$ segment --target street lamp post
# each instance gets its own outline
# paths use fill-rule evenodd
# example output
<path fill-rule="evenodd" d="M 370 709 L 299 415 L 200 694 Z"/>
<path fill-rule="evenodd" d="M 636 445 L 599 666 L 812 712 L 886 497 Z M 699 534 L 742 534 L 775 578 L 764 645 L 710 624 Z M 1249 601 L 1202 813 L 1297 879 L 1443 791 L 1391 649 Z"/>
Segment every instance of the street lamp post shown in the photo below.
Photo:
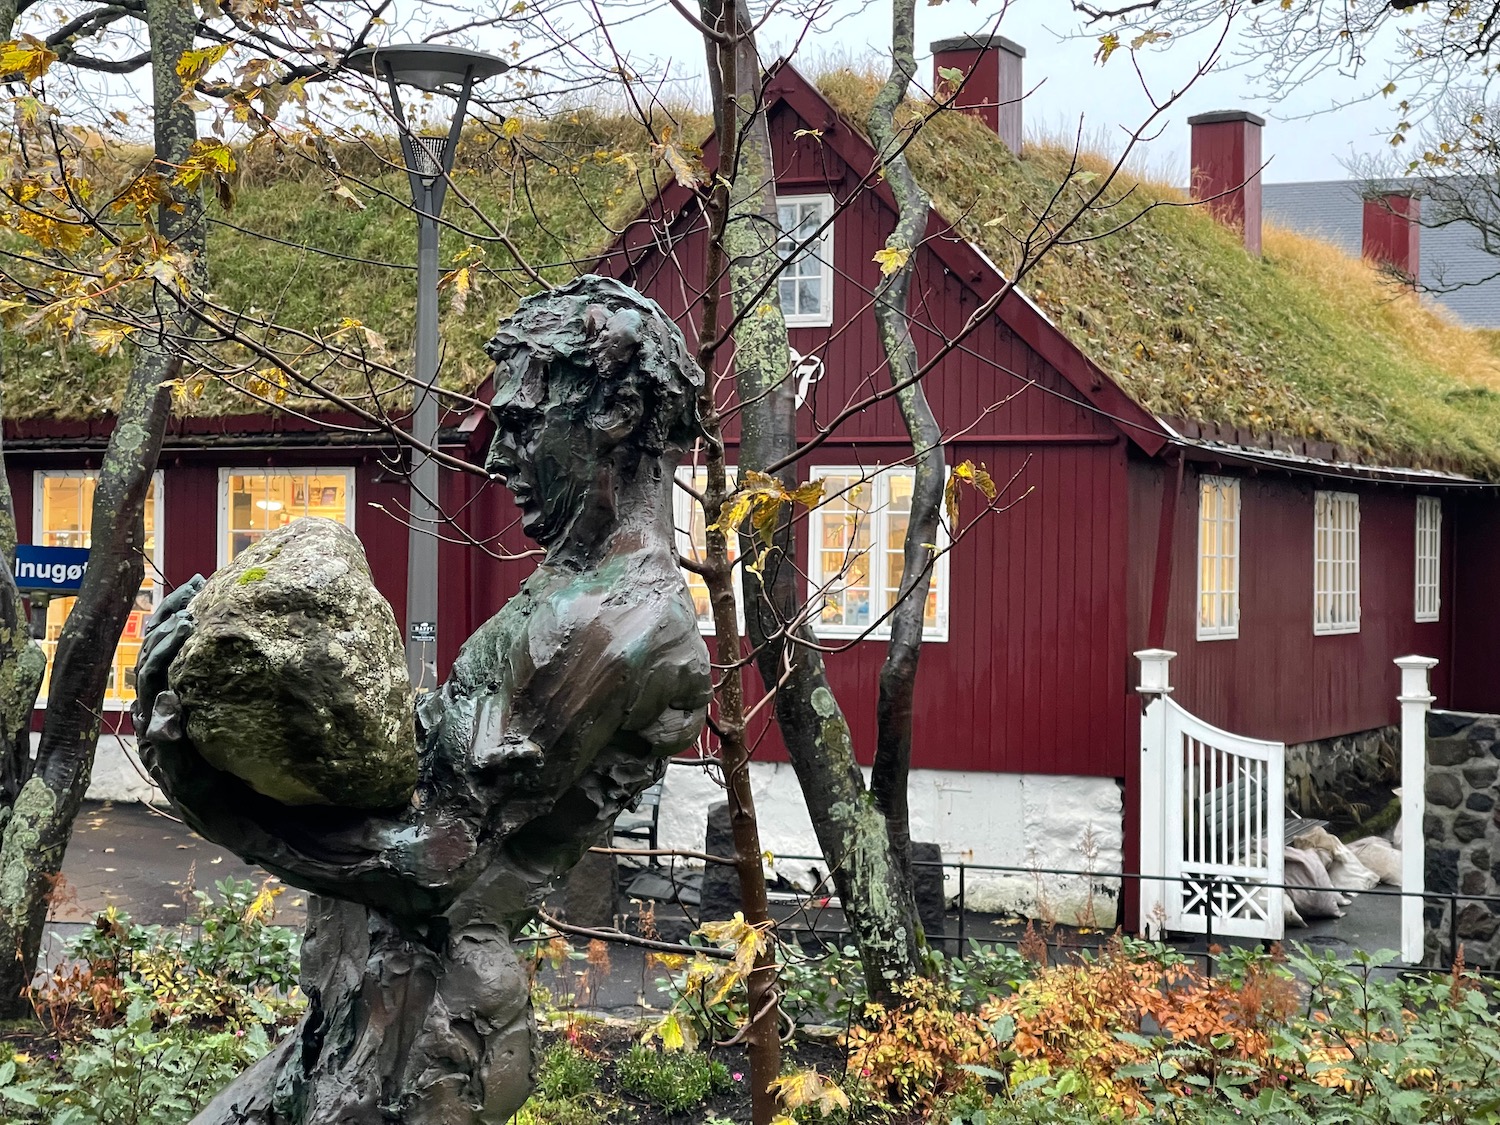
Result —
<path fill-rule="evenodd" d="M 435 688 L 438 605 L 438 466 L 431 454 L 439 445 L 439 404 L 434 389 L 438 363 L 439 217 L 473 84 L 509 70 L 507 62 L 482 52 L 452 46 L 412 44 L 365 49 L 349 55 L 348 66 L 387 81 L 418 222 L 418 280 L 415 341 L 414 398 L 411 433 L 416 444 L 411 453 L 407 589 L 406 651 L 412 683 L 420 690 Z M 446 134 L 418 136 L 409 125 L 399 92 L 403 86 L 456 97 L 456 108 Z"/>

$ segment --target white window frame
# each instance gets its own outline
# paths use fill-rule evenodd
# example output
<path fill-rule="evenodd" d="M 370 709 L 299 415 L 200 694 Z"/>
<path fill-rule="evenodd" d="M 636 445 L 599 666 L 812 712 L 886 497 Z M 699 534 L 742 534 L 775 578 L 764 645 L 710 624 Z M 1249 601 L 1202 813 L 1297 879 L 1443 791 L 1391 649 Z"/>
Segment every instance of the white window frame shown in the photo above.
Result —
<path fill-rule="evenodd" d="M 296 466 L 292 467 L 244 466 L 224 467 L 219 470 L 217 533 L 217 566 L 222 567 L 230 561 L 228 550 L 229 518 L 229 485 L 231 476 L 327 476 L 342 475 L 345 479 L 345 525 L 357 532 L 355 521 L 355 469 L 351 466 Z"/>
<path fill-rule="evenodd" d="M 689 530 L 695 509 L 701 514 L 697 500 L 685 490 L 674 483 L 672 490 L 675 540 L 679 558 L 690 555 L 695 547 L 690 541 Z M 742 637 L 745 633 L 745 623 L 741 575 L 737 566 L 739 548 L 737 535 L 730 535 L 728 544 L 733 576 L 733 590 L 735 602 L 737 627 Z M 706 468 L 701 465 L 684 464 L 678 467 L 676 477 L 701 493 L 702 487 L 694 482 L 698 474 L 706 475 Z M 708 617 L 698 619 L 700 633 L 712 636 L 715 632 L 711 611 Z M 726 464 L 725 468 L 731 491 L 736 479 L 735 467 Z M 683 568 L 684 580 L 700 577 Z"/>
<path fill-rule="evenodd" d="M 1315 494 L 1314 530 L 1314 633 L 1318 635 L 1351 634 L 1360 632 L 1360 524 L 1359 495 L 1354 493 L 1317 490 Z"/>
<path fill-rule="evenodd" d="M 821 591 L 838 575 L 823 573 L 821 543 L 828 496 L 809 512 L 807 566 L 809 602 L 809 620 L 815 636 L 834 638 L 888 639 L 891 633 L 890 618 L 879 604 L 875 594 L 888 586 L 884 530 L 889 499 L 888 490 L 885 501 L 871 503 L 870 554 L 871 625 L 862 626 L 825 623 L 821 618 Z M 936 540 L 937 556 L 932 568 L 932 582 L 936 591 L 936 623 L 923 629 L 923 642 L 946 642 L 949 638 L 950 623 L 949 606 L 950 597 L 948 555 L 950 543 L 948 529 L 940 518 Z M 911 466 L 873 467 L 828 465 L 811 469 L 812 480 L 819 480 L 832 476 L 856 477 L 864 487 L 877 488 L 879 480 L 896 475 L 915 475 Z M 945 466 L 945 482 L 949 470 Z"/>
<path fill-rule="evenodd" d="M 835 205 L 832 195 L 825 193 L 777 196 L 777 206 L 816 203 L 820 209 L 819 225 L 823 227 L 821 248 L 807 247 L 821 266 L 821 313 L 815 314 L 783 313 L 786 324 L 790 327 L 830 327 L 833 323 L 835 246 L 834 241 L 836 222 L 828 221 L 835 213 Z M 777 298 L 779 302 L 779 276 Z M 778 226 L 780 218 L 778 209 Z"/>
<path fill-rule="evenodd" d="M 1442 507 L 1440 498 L 1420 495 L 1416 500 L 1415 513 L 1415 570 L 1414 619 L 1418 622 L 1434 622 L 1440 620 L 1441 606 L 1441 539 Z"/>
<path fill-rule="evenodd" d="M 152 477 L 155 498 L 156 520 L 151 565 L 153 584 L 152 607 L 159 604 L 165 592 L 164 547 L 166 526 L 164 480 L 164 472 L 159 469 L 153 472 Z M 32 544 L 41 546 L 46 533 L 43 513 L 45 480 L 61 478 L 98 479 L 99 470 L 37 470 L 33 472 L 33 501 Z M 103 702 L 103 710 L 115 712 L 129 709 L 129 703 L 107 695 Z M 35 709 L 44 709 L 47 705 L 47 695 L 41 692 L 34 703 Z"/>
<path fill-rule="evenodd" d="M 1239 478 L 1205 475 L 1199 478 L 1197 622 L 1197 640 L 1237 639 L 1239 635 L 1240 601 L 1240 551 L 1241 487 Z M 1211 558 L 1222 564 L 1214 569 L 1223 580 L 1222 587 L 1210 589 L 1204 586 L 1205 562 Z M 1221 618 L 1205 622 L 1205 598 L 1215 599 L 1216 606 L 1228 609 Z M 1226 523 L 1231 537 L 1228 551 L 1210 550 L 1210 546 L 1223 548 Z M 1212 501 L 1223 504 L 1214 513 L 1205 507 Z"/>

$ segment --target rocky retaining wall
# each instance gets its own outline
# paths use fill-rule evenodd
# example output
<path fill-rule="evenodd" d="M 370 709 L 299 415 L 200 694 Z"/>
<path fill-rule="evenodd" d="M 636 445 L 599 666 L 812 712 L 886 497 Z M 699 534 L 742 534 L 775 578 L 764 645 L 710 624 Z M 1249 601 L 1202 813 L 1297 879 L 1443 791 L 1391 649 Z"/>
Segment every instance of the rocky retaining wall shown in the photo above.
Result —
<path fill-rule="evenodd" d="M 1382 812 L 1391 799 L 1391 790 L 1400 783 L 1400 729 L 1393 725 L 1308 743 L 1289 745 L 1286 750 L 1285 778 L 1288 802 L 1300 815 L 1328 820 L 1339 833 L 1361 825 Z"/>
<path fill-rule="evenodd" d="M 1492 903 L 1428 898 L 1424 908 L 1426 961 L 1432 965 L 1448 965 L 1455 941 L 1463 946 L 1465 964 L 1490 969 L 1500 966 L 1500 716 L 1432 710 L 1427 716 L 1427 767 L 1425 787 L 1425 890 L 1429 895 L 1496 896 Z"/>

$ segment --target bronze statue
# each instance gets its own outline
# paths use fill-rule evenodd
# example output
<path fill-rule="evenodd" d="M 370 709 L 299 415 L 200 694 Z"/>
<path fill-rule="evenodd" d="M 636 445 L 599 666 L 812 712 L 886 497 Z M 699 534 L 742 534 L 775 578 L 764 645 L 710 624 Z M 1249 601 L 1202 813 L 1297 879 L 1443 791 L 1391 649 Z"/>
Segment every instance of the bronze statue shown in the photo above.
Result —
<path fill-rule="evenodd" d="M 196 1120 L 202 1125 L 502 1124 L 520 1107 L 530 1089 L 532 1027 L 527 978 L 509 945 L 548 888 L 701 731 L 712 687 L 707 653 L 675 558 L 671 495 L 674 468 L 698 434 L 697 401 L 703 379 L 676 327 L 653 302 L 615 280 L 589 276 L 523 301 L 487 345 L 495 361 L 494 438 L 486 466 L 515 494 L 527 534 L 546 548 L 545 559 L 513 598 L 465 643 L 446 683 L 416 705 L 417 781 L 409 803 L 387 809 L 349 808 L 306 788 L 314 808 L 264 795 L 278 790 L 209 764 L 190 738 L 195 718 L 171 685 L 193 627 L 198 578 L 166 599 L 151 621 L 139 663 L 135 724 L 151 772 L 193 829 L 312 893 L 301 973 L 310 1007 L 293 1035 L 220 1094 Z M 313 729 L 300 712 L 320 705 L 296 693 L 276 698 L 278 730 Z"/>

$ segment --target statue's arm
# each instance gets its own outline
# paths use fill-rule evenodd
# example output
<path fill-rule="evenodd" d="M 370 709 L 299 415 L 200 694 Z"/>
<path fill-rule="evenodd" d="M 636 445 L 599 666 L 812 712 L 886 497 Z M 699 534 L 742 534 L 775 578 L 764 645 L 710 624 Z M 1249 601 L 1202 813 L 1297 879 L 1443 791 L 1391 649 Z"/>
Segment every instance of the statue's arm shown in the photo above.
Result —
<path fill-rule="evenodd" d="M 217 769 L 204 759 L 188 737 L 179 699 L 168 685 L 168 668 L 193 631 L 192 599 L 204 583 L 199 576 L 167 596 L 148 621 L 137 667 L 137 699 L 131 711 L 144 763 L 192 829 L 300 887 L 405 913 L 439 908 L 463 888 L 452 886 L 476 852 L 474 825 L 436 800 L 389 811 L 289 807 L 259 794 L 238 778 Z"/>

